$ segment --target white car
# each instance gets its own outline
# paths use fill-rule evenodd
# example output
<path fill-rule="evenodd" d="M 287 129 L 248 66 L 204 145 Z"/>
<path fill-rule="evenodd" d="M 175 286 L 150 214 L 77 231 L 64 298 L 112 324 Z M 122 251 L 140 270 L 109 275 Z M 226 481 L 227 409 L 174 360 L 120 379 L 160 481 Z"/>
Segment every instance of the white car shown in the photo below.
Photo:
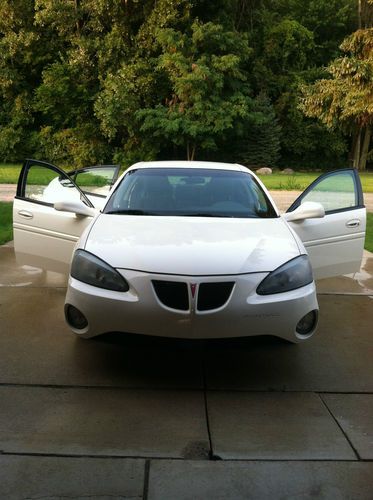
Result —
<path fill-rule="evenodd" d="M 210 338 L 264 335 L 274 335 L 297 343 L 312 336 L 317 327 L 318 307 L 314 279 L 355 272 L 360 268 L 365 235 L 366 216 L 360 180 L 355 169 L 345 169 L 324 174 L 311 184 L 283 215 L 279 213 L 267 189 L 253 172 L 238 164 L 174 161 L 136 163 L 114 182 L 119 170 L 114 166 L 92 167 L 67 174 L 51 164 L 27 159 L 21 172 L 14 204 L 14 240 L 17 260 L 21 263 L 70 274 L 65 304 L 66 321 L 74 332 L 85 339 L 107 332 L 124 332 L 182 338 Z"/>

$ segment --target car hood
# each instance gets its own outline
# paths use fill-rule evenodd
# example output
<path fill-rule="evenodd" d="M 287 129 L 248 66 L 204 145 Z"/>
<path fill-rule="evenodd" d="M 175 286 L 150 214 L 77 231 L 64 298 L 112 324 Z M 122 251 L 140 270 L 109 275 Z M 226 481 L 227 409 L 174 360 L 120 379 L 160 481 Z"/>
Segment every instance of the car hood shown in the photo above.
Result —
<path fill-rule="evenodd" d="M 196 275 L 217 275 L 272 271 L 285 262 L 299 255 L 300 251 L 291 230 L 282 218 L 262 219 L 145 216 L 133 216 L 106 214 L 101 214 L 95 221 L 86 240 L 85 249 L 104 260 L 115 268 L 130 269 L 161 274 Z"/>

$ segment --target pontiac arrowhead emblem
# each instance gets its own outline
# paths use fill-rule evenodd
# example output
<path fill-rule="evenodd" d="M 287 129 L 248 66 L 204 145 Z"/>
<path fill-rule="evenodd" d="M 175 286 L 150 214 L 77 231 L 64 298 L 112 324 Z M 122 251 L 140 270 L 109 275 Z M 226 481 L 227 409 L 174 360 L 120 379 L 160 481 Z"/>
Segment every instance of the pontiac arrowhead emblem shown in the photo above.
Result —
<path fill-rule="evenodd" d="M 197 285 L 195 283 L 192 283 L 190 284 L 192 297 L 193 298 L 195 297 L 196 287 Z"/>

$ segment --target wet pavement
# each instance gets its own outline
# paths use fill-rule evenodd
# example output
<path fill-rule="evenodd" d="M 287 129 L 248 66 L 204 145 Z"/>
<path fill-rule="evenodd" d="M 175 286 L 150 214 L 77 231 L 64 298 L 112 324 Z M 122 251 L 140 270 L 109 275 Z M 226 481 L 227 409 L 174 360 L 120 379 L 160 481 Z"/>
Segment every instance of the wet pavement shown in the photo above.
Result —
<path fill-rule="evenodd" d="M 362 270 L 354 275 L 319 281 L 320 326 L 317 334 L 307 342 L 294 346 L 274 337 L 203 341 L 191 341 L 110 334 L 88 341 L 75 338 L 64 323 L 63 310 L 66 281 L 62 275 L 16 265 L 12 244 L 0 248 L 0 499 L 45 498 L 222 499 L 273 499 L 280 498 L 373 499 L 373 255 L 365 251 Z"/>
<path fill-rule="evenodd" d="M 0 184 L 0 201 L 6 202 L 10 202 L 13 201 L 16 191 L 17 185 L 15 184 Z"/>

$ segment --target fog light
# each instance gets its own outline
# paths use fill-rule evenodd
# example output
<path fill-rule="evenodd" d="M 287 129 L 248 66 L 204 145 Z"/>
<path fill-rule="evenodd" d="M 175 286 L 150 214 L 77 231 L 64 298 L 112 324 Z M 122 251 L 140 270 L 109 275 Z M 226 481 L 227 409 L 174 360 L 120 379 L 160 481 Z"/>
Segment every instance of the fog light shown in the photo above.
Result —
<path fill-rule="evenodd" d="M 314 328 L 316 326 L 317 318 L 317 311 L 313 310 L 300 319 L 296 327 L 297 334 L 298 333 L 302 335 L 306 335 L 310 333 Z"/>
<path fill-rule="evenodd" d="M 65 315 L 66 319 L 70 326 L 71 326 L 76 329 L 81 329 L 85 328 L 88 324 L 88 322 L 86 318 L 81 311 L 80 311 L 75 307 L 69 304 L 68 303 L 65 307 Z"/>

